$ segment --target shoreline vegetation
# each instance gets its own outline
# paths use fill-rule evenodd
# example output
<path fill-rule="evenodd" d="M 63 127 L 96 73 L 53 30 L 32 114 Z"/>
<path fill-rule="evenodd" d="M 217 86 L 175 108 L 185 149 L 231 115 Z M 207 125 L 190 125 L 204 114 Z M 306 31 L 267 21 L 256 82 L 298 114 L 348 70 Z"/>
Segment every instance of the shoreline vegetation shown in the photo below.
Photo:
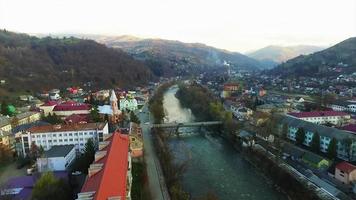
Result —
<path fill-rule="evenodd" d="M 187 163 L 178 164 L 174 162 L 174 156 L 169 147 L 168 142 L 168 137 L 164 134 L 164 130 L 160 128 L 156 128 L 151 131 L 154 140 L 155 148 L 158 157 L 160 161 L 168 191 L 172 200 L 189 200 L 190 196 L 183 188 L 180 180 L 182 176 L 187 165 Z M 154 95 L 149 102 L 149 109 L 154 118 L 154 123 L 162 123 L 165 116 L 163 104 L 164 93 L 173 85 L 176 83 L 174 82 L 169 82 L 161 85 L 156 91 Z"/>
<path fill-rule="evenodd" d="M 235 132 L 242 128 L 242 124 L 233 122 L 231 112 L 226 112 L 220 101 L 212 95 L 210 91 L 202 86 L 197 84 L 188 85 L 180 84 L 176 96 L 184 107 L 191 109 L 192 113 L 200 120 L 220 120 L 224 121 L 222 131 L 218 131 L 222 137 L 229 141 L 234 148 L 243 154 L 243 158 L 272 181 L 274 187 L 277 191 L 285 193 L 289 199 L 297 200 L 301 199 L 306 200 L 318 200 L 320 199 L 317 194 L 305 185 L 306 183 L 301 182 L 272 159 L 262 152 L 251 149 L 243 150 L 239 141 L 235 139 Z"/>

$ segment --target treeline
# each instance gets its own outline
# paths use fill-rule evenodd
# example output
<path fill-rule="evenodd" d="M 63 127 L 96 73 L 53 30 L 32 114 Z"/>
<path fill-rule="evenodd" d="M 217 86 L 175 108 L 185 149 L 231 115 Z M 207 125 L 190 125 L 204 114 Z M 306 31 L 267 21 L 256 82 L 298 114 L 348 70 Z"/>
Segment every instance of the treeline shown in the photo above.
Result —
<path fill-rule="evenodd" d="M 160 161 L 168 191 L 170 196 L 172 200 L 186 200 L 190 199 L 190 195 L 182 189 L 182 185 L 180 179 L 183 174 L 186 167 L 186 163 L 178 164 L 174 162 L 174 156 L 172 152 L 169 147 L 168 139 L 163 129 L 157 128 L 151 131 L 153 136 L 157 154 Z M 171 82 L 162 85 L 157 89 L 154 96 L 150 99 L 149 106 L 150 111 L 154 118 L 154 123 L 162 123 L 164 119 L 165 115 L 163 105 L 164 93 L 175 83 Z"/>
<path fill-rule="evenodd" d="M 232 113 L 225 111 L 222 103 L 217 99 L 213 95 L 208 89 L 196 83 L 190 85 L 182 84 L 179 85 L 179 89 L 176 94 L 176 97 L 179 99 L 182 106 L 191 109 L 195 117 L 200 121 L 223 121 L 224 125 L 224 131 L 231 134 L 235 132 L 239 128 L 239 124 L 236 123 L 233 119 Z"/>
<path fill-rule="evenodd" d="M 307 185 L 300 182 L 292 175 L 278 165 L 278 164 L 261 152 L 256 150 L 251 152 L 246 151 L 248 160 L 256 166 L 256 168 L 260 170 L 270 178 L 272 179 L 275 184 L 282 188 L 282 190 L 286 192 L 291 199 L 300 200 L 298 199 L 309 200 L 318 200 L 320 199 Z"/>

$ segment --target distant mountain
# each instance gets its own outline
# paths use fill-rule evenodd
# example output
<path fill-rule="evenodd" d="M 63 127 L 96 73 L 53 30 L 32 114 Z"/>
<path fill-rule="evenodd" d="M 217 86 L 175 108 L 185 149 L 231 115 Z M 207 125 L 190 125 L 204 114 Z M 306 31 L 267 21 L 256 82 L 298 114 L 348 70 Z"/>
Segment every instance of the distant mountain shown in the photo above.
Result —
<path fill-rule="evenodd" d="M 321 51 L 308 55 L 302 55 L 295 58 L 291 59 L 286 62 L 281 64 L 273 70 L 269 72 L 286 76 L 312 76 L 316 77 L 329 76 L 335 76 L 340 72 L 349 73 L 356 72 L 356 37 L 353 37 L 339 43 L 331 47 Z"/>
<path fill-rule="evenodd" d="M 86 40 L 69 37 L 71 38 L 56 39 L 49 37 L 42 38 L 32 37 L 25 34 L 21 34 L 5 31 L 0 31 L 0 80 L 5 80 L 7 84 L 0 86 L 0 89 L 14 92 L 27 90 L 34 91 L 41 89 L 49 89 L 55 87 L 63 87 L 91 82 L 93 87 L 112 87 L 116 86 L 120 87 L 141 85 L 151 80 L 154 76 L 145 64 L 134 59 L 123 51 L 109 48 L 92 40 Z"/>
<path fill-rule="evenodd" d="M 185 43 L 176 41 L 157 39 L 142 39 L 135 37 L 126 35 L 126 36 L 115 37 L 95 36 L 93 39 L 110 47 L 121 49 L 128 53 L 137 59 L 142 60 L 148 65 L 155 74 L 159 76 L 166 75 L 187 75 L 204 72 L 205 70 L 224 68 L 230 66 L 236 69 L 251 70 L 258 70 L 264 68 L 263 64 L 256 60 L 248 57 L 239 53 L 226 51 L 226 50 L 219 49 L 198 43 Z"/>
<path fill-rule="evenodd" d="M 313 46 L 304 45 L 292 46 L 283 47 L 281 46 L 277 46 L 271 45 L 258 50 L 247 54 L 248 56 L 261 61 L 266 62 L 270 62 L 271 67 L 272 66 L 276 66 L 280 63 L 284 62 L 300 55 L 307 55 L 324 49 L 323 47 Z"/>

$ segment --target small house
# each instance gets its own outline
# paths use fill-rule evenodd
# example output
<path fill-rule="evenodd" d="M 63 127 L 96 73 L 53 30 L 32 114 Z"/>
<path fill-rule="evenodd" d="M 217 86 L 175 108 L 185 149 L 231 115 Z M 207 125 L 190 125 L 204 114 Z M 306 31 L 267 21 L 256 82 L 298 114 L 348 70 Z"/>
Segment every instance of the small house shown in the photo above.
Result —
<path fill-rule="evenodd" d="M 44 152 L 44 156 L 40 158 L 37 158 L 37 165 L 38 169 L 40 172 L 47 171 L 65 171 L 71 164 L 75 159 L 76 157 L 75 145 L 57 145 L 59 146 L 54 146 L 49 150 Z"/>
<path fill-rule="evenodd" d="M 288 156 L 293 160 L 297 160 L 297 161 L 301 160 L 305 152 L 301 149 L 291 144 L 285 143 L 283 146 L 282 150 L 284 155 Z"/>
<path fill-rule="evenodd" d="M 348 183 L 352 182 L 356 180 L 356 166 L 349 163 L 345 161 L 344 162 L 338 163 L 335 168 L 335 178 L 345 184 L 350 184 Z"/>
<path fill-rule="evenodd" d="M 327 168 L 330 164 L 328 160 L 316 154 L 310 152 L 306 152 L 303 156 L 302 159 L 303 162 L 312 167 L 318 169 L 323 169 Z"/>

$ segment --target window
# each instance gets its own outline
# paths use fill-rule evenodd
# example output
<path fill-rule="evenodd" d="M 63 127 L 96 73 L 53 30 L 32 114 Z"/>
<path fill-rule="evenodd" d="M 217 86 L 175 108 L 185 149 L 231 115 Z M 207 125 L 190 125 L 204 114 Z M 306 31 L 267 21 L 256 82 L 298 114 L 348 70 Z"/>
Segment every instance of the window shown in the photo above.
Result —
<path fill-rule="evenodd" d="M 73 141 L 73 139 L 69 139 L 69 141 Z"/>
<path fill-rule="evenodd" d="M 62 137 L 62 134 L 59 134 L 59 137 Z"/>
<path fill-rule="evenodd" d="M 69 133 L 69 136 L 72 136 L 72 133 Z"/>
<path fill-rule="evenodd" d="M 80 141 L 83 141 L 83 138 L 80 138 Z"/>
<path fill-rule="evenodd" d="M 75 136 L 78 136 L 78 133 L 74 133 Z"/>
<path fill-rule="evenodd" d="M 59 142 L 62 142 L 64 140 L 60 139 L 59 138 Z"/>
<path fill-rule="evenodd" d="M 68 139 L 64 139 L 64 142 L 68 142 Z"/>
<path fill-rule="evenodd" d="M 57 142 L 57 140 L 53 140 L 53 142 Z"/>
<path fill-rule="evenodd" d="M 82 134 L 84 133 L 79 133 L 80 136 L 84 135 Z"/>
<path fill-rule="evenodd" d="M 87 132 L 85 132 L 84 135 L 87 135 Z"/>
<path fill-rule="evenodd" d="M 53 133 L 53 137 L 56 137 L 58 135 L 54 134 Z"/>
<path fill-rule="evenodd" d="M 66 133 L 62 135 L 64 135 L 66 138 L 67 134 Z"/>

